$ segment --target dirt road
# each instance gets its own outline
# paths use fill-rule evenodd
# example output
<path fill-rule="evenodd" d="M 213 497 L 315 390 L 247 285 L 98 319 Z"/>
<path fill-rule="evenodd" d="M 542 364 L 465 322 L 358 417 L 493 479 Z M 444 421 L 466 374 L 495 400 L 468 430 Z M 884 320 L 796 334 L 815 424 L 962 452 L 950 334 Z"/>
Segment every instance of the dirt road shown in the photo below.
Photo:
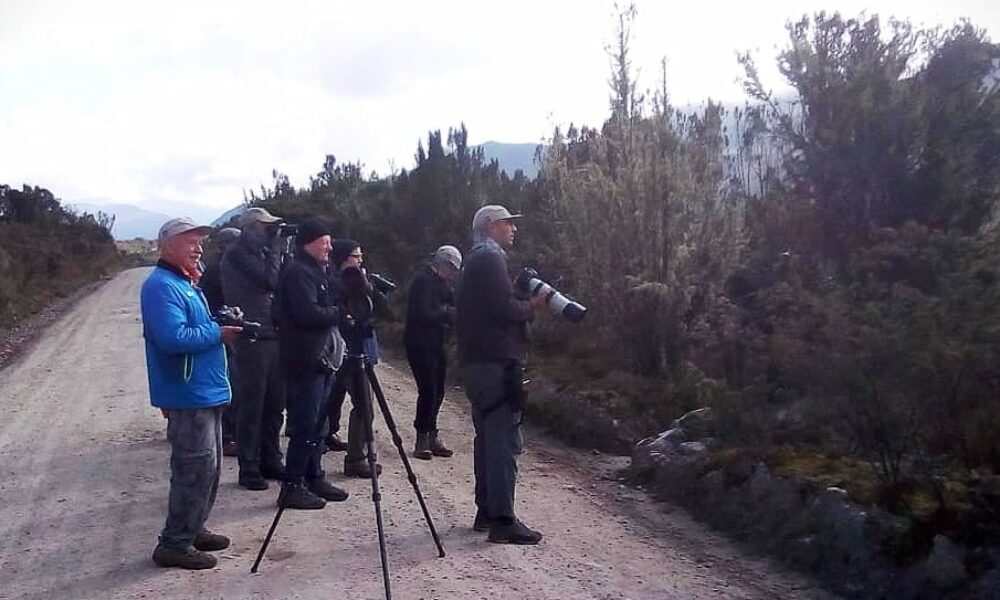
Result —
<path fill-rule="evenodd" d="M 148 405 L 137 297 L 146 269 L 124 272 L 83 300 L 40 337 L 36 345 L 0 374 L 0 598 L 383 598 L 373 510 L 367 481 L 343 479 L 338 468 L 343 455 L 327 454 L 324 461 L 332 480 L 350 490 L 351 499 L 316 512 L 287 511 L 259 574 L 249 575 L 249 568 L 274 513 L 276 490 L 249 492 L 237 487 L 235 458 L 225 458 L 222 487 L 209 526 L 234 540 L 214 571 L 192 572 L 156 568 L 149 558 L 164 517 L 168 478 L 168 453 L 162 416 Z M 676 510 L 670 512 L 616 482 L 611 475 L 622 460 L 573 451 L 530 431 L 521 464 L 518 509 L 524 520 L 547 534 L 539 547 L 494 546 L 472 530 L 471 424 L 462 394 L 453 391 L 442 414 L 442 431 L 457 452 L 452 460 L 414 461 L 422 488 L 449 555 L 439 560 L 399 459 L 383 427 L 379 427 L 380 455 L 386 470 L 381 478 L 394 596 L 400 599 L 500 598 L 507 599 L 829 598 L 808 582 L 764 560 L 752 559 Z M 408 446 L 415 390 L 407 369 L 383 365 L 379 374 Z"/>

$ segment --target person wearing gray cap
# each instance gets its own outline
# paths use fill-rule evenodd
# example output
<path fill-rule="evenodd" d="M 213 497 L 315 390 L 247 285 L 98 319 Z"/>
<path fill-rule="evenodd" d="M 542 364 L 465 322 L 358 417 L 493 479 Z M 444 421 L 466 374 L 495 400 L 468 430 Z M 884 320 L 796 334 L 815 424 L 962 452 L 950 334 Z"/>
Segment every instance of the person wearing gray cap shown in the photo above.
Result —
<path fill-rule="evenodd" d="M 201 569 L 214 567 L 218 561 L 207 551 L 219 551 L 229 546 L 229 538 L 209 532 L 204 526 L 214 504 L 219 482 L 222 451 L 221 428 L 221 409 L 230 402 L 231 390 L 226 376 L 227 362 L 224 345 L 234 343 L 242 328 L 219 325 L 213 321 L 204 295 L 196 285 L 200 277 L 198 266 L 202 253 L 202 240 L 212 229 L 185 218 L 168 220 L 159 231 L 159 262 L 141 286 L 140 301 L 151 404 L 160 409 L 168 420 L 167 436 L 171 449 L 170 466 L 171 472 L 167 519 L 151 559 L 159 566 Z"/>
<path fill-rule="evenodd" d="M 206 267 L 197 286 L 203 291 L 210 311 L 213 315 L 225 305 L 221 276 L 221 266 L 222 258 L 229 245 L 236 241 L 240 235 L 240 230 L 232 227 L 226 227 L 214 233 L 209 239 L 215 247 L 211 257 L 206 260 Z M 236 456 L 236 423 L 235 417 L 237 406 L 235 401 L 229 404 L 223 412 L 222 421 L 223 452 L 224 456 Z M 235 379 L 235 368 L 231 350 L 227 345 L 226 350 L 229 361 L 229 380 L 232 388 Z"/>
<path fill-rule="evenodd" d="M 416 441 L 413 456 L 420 459 L 430 460 L 433 456 L 449 458 L 454 454 L 439 438 L 437 419 L 444 396 L 447 365 L 445 346 L 447 328 L 454 325 L 455 313 L 452 283 L 461 271 L 462 255 L 454 246 L 444 245 L 435 251 L 430 262 L 420 269 L 410 283 L 407 299 L 407 314 L 404 332 L 404 344 L 407 356 L 418 390 L 415 421 Z"/>
<path fill-rule="evenodd" d="M 279 344 L 272 320 L 272 305 L 281 267 L 279 224 L 283 221 L 261 207 L 251 207 L 240 216 L 241 236 L 224 254 L 221 271 L 224 295 L 227 305 L 241 307 L 246 320 L 261 323 L 261 330 L 256 339 L 240 339 L 235 346 L 236 377 L 235 396 L 238 408 L 236 416 L 236 442 L 239 465 L 238 485 L 250 490 L 268 490 L 267 479 L 281 480 L 284 475 L 283 458 L 279 443 L 285 405 L 285 380 L 279 361 Z"/>
<path fill-rule="evenodd" d="M 473 526 L 476 531 L 489 531 L 488 540 L 496 543 L 537 544 L 543 536 L 524 525 L 515 515 L 514 502 L 517 473 L 517 458 L 522 448 L 521 425 L 524 398 L 522 387 L 522 347 L 526 325 L 544 304 L 545 298 L 537 295 L 524 300 L 516 296 L 508 271 L 506 250 L 513 245 L 517 228 L 515 221 L 521 215 L 511 214 L 504 206 L 488 205 L 478 209 L 473 219 L 474 244 L 467 257 L 458 289 L 456 327 L 458 340 L 459 376 L 471 405 L 475 432 L 474 449 L 475 499 L 477 511 Z"/>

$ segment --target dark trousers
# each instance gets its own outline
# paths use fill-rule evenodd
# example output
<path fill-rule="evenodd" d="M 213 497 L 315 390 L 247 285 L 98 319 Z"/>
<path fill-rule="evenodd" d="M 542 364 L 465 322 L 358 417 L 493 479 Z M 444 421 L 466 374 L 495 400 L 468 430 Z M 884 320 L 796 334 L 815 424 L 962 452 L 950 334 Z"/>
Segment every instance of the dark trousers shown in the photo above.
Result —
<path fill-rule="evenodd" d="M 233 391 L 233 401 L 224 408 L 221 419 L 222 423 L 222 438 L 223 442 L 235 442 L 236 438 L 236 418 L 237 406 L 235 400 L 235 385 L 238 380 L 236 374 L 236 366 L 233 352 L 229 345 L 225 345 L 225 350 L 227 359 L 228 375 L 231 390 Z"/>
<path fill-rule="evenodd" d="M 288 446 L 285 474 L 285 481 L 291 483 L 302 483 L 306 481 L 319 479 L 324 476 L 321 462 L 323 433 L 321 417 L 324 403 L 329 393 L 332 376 L 319 372 L 314 373 L 298 373 L 290 375 L 288 381 L 288 417 L 291 434 Z"/>
<path fill-rule="evenodd" d="M 475 431 L 474 446 L 475 500 L 478 509 L 492 519 L 514 519 L 515 489 L 518 471 L 516 458 L 522 453 L 521 411 L 514 409 L 510 403 L 505 401 L 504 364 L 497 362 L 481 362 L 462 365 L 458 371 L 471 405 Z"/>
<path fill-rule="evenodd" d="M 236 345 L 237 381 L 235 396 L 238 407 L 236 418 L 236 437 L 240 472 L 247 474 L 261 474 L 261 468 L 269 469 L 281 466 L 282 458 L 279 443 L 280 430 L 282 426 L 286 392 L 283 371 L 279 363 L 279 345 L 277 340 L 262 339 L 252 342 L 241 338 Z"/>
<path fill-rule="evenodd" d="M 341 368 L 337 373 L 328 401 L 326 408 L 326 412 L 328 420 L 328 433 L 332 435 L 339 432 L 343 405 L 345 401 L 347 393 L 348 385 L 347 377 L 343 374 L 347 369 Z"/>
<path fill-rule="evenodd" d="M 418 389 L 418 393 L 414 426 L 417 433 L 428 433 L 437 431 L 437 419 L 444 398 L 447 361 L 444 347 L 413 346 L 407 344 L 406 351 L 408 360 Z"/>
<path fill-rule="evenodd" d="M 165 546 L 180 549 L 190 546 L 198 532 L 203 529 L 214 504 L 218 488 L 222 456 L 221 423 L 222 407 L 203 409 L 172 409 L 167 411 L 168 424 L 167 435 L 171 450 L 170 465 L 171 473 L 167 520 L 158 540 Z"/>

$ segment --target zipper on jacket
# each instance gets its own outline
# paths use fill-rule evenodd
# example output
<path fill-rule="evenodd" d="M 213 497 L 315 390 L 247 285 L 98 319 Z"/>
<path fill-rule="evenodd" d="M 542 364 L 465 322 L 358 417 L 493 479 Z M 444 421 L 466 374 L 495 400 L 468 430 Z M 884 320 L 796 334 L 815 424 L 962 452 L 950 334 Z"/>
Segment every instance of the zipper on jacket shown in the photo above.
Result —
<path fill-rule="evenodd" d="M 193 373 L 193 364 L 194 360 L 192 355 L 188 354 L 185 354 L 184 357 L 183 374 L 184 382 L 189 383 Z"/>

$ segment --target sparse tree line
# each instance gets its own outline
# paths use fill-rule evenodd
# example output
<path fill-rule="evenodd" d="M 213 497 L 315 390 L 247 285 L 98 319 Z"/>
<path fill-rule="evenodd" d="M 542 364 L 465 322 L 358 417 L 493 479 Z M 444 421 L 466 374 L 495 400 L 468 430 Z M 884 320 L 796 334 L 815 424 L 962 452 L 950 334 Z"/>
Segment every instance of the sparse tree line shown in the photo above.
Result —
<path fill-rule="evenodd" d="M 119 259 L 110 233 L 114 217 L 102 213 L 78 215 L 62 206 L 49 190 L 25 185 L 20 190 L 0 184 L 0 328 L 7 327 L 28 316 L 56 296 L 65 295 L 83 284 L 96 279 L 116 266 Z"/>

